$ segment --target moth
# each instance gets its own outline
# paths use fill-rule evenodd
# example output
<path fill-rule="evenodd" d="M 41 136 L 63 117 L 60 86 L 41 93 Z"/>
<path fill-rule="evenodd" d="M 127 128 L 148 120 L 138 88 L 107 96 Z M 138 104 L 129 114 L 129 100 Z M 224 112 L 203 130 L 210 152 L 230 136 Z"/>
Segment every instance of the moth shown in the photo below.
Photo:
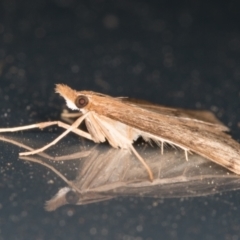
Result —
<path fill-rule="evenodd" d="M 46 122 L 12 128 L 6 128 L 0 129 L 0 132 L 10 132 L 30 129 L 35 128 L 44 128 L 52 125 L 56 125 L 66 129 L 60 136 L 50 143 L 39 149 L 32 151 L 20 153 L 21 156 L 31 155 L 45 150 L 55 144 L 70 132 L 73 132 L 78 135 L 98 143 L 104 142 L 107 140 L 112 147 L 117 148 L 125 149 L 133 153 L 143 165 L 146 169 L 150 180 L 153 181 L 154 177 L 151 169 L 140 154 L 136 151 L 132 143 L 141 137 L 146 141 L 152 141 L 161 146 L 161 151 L 163 154 L 163 147 L 166 143 L 177 147 L 181 149 L 185 152 L 186 160 L 188 160 L 188 153 L 193 152 L 202 156 L 230 170 L 237 174 L 240 174 L 240 144 L 234 140 L 226 133 L 230 130 L 225 126 L 209 111 L 187 110 L 164 107 L 144 101 L 120 97 L 114 97 L 90 91 L 77 91 L 63 84 L 57 84 L 55 89 L 66 101 L 68 108 L 79 111 L 78 118 L 71 125 L 58 121 Z M 84 120 L 88 131 L 88 132 L 82 130 L 78 128 Z M 75 116 L 69 113 L 68 117 Z"/>

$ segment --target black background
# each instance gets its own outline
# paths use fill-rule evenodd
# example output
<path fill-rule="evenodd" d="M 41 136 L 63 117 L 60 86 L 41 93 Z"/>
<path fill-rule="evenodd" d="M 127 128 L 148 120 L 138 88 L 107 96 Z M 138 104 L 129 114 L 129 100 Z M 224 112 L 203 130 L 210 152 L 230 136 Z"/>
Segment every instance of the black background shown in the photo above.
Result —
<path fill-rule="evenodd" d="M 239 57 L 240 47 L 239 14 L 238 1 L 152 1 L 117 0 L 113 1 L 95 0 L 86 1 L 68 0 L 53 0 L 49 1 L 39 0 L 0 0 L 0 121 L 1 127 L 18 125 L 58 119 L 64 103 L 54 92 L 54 84 L 64 83 L 78 90 L 92 90 L 116 96 L 127 96 L 144 99 L 165 105 L 184 108 L 212 109 L 223 122 L 229 126 L 235 139 L 240 139 L 240 132 L 238 125 L 240 111 L 239 107 L 240 65 Z M 237 239 L 240 233 L 239 206 L 239 192 L 232 192 L 221 195 L 186 200 L 170 199 L 153 208 L 153 199 L 122 199 L 84 206 L 72 207 L 64 207 L 52 213 L 48 213 L 43 210 L 44 201 L 56 192 L 56 186 L 47 185 L 45 179 L 41 177 L 45 168 L 31 167 L 17 160 L 19 149 L 7 144 L 1 143 L 0 222 L 0 239 L 160 239 Z M 35 175 L 30 175 L 29 171 L 33 171 Z"/>

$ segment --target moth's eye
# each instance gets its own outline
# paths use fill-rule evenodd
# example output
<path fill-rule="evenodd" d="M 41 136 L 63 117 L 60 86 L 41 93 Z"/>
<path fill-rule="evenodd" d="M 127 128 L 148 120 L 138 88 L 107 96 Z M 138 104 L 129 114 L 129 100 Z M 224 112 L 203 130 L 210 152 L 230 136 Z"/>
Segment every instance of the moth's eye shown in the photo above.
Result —
<path fill-rule="evenodd" d="M 69 191 L 69 193 L 68 191 L 65 197 L 65 198 L 67 202 L 67 203 L 72 204 L 76 204 L 78 202 L 79 198 L 79 194 L 77 194 L 77 193 L 73 191 Z"/>
<path fill-rule="evenodd" d="M 81 95 L 77 97 L 75 101 L 75 105 L 79 108 L 81 108 L 85 107 L 88 103 L 89 101 L 87 97 L 83 95 Z"/>

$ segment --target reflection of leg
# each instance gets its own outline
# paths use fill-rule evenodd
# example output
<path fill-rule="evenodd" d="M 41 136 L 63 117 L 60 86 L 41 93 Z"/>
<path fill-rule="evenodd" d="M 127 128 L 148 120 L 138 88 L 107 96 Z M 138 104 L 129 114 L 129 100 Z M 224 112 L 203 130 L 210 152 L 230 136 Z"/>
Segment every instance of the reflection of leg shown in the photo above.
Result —
<path fill-rule="evenodd" d="M 72 181 L 67 180 L 67 178 L 56 169 L 52 166 L 43 161 L 39 160 L 35 158 L 29 157 L 21 157 L 20 159 L 26 160 L 32 162 L 38 163 L 50 169 L 56 174 L 64 181 L 72 188 L 78 192 L 81 193 L 81 192 Z"/>
<path fill-rule="evenodd" d="M 132 151 L 138 159 L 143 165 L 146 169 L 149 175 L 150 180 L 152 183 L 153 179 L 153 174 L 151 170 L 144 160 L 138 153 L 132 145 L 130 145 L 130 147 Z"/>
<path fill-rule="evenodd" d="M 70 132 L 76 130 L 84 119 L 85 119 L 86 115 L 86 114 L 76 120 L 70 127 L 70 125 L 66 125 L 68 126 L 66 131 L 61 134 L 61 135 L 51 142 L 43 147 L 35 150 L 34 151 L 24 152 L 25 153 L 20 153 L 20 156 L 24 156 L 31 155 L 41 152 L 47 149 L 53 145 L 54 145 Z M 78 135 L 85 137 L 89 135 L 91 140 L 91 136 L 88 134 L 80 130 L 82 133 Z M 60 124 L 59 126 L 63 127 L 62 123 L 60 122 L 61 126 Z"/>
<path fill-rule="evenodd" d="M 51 156 L 45 153 L 40 153 L 37 155 L 44 157 L 44 158 L 56 161 L 61 161 L 77 159 L 83 158 L 88 156 L 91 152 L 90 150 L 85 150 L 80 152 L 79 152 L 62 156 L 54 157 Z M 4 137 L 0 136 L 0 140 L 4 142 L 7 142 L 17 146 L 21 148 L 23 148 L 29 151 L 33 151 L 34 149 L 18 141 Z"/>
<path fill-rule="evenodd" d="M 17 146 L 21 148 L 23 148 L 30 151 L 33 151 L 34 149 L 22 143 L 15 140 L 0 136 L 0 140 L 4 142 L 7 142 Z M 47 154 L 43 153 L 39 153 L 40 156 L 53 160 L 55 159 L 53 158 Z"/>
<path fill-rule="evenodd" d="M 78 160 L 82 158 L 84 158 L 90 155 L 91 151 L 90 150 L 88 151 L 84 151 L 75 153 L 62 156 L 55 157 L 51 157 L 50 160 L 57 161 L 64 161 L 78 159 Z"/>

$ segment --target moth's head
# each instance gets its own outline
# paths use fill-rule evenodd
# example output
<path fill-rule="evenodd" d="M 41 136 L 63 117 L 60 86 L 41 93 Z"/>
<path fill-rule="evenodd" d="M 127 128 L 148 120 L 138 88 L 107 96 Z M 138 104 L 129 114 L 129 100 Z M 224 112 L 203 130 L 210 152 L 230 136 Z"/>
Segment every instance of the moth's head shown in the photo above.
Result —
<path fill-rule="evenodd" d="M 84 110 L 87 106 L 89 103 L 89 97 L 83 92 L 79 92 L 75 90 L 72 89 L 66 85 L 62 84 L 56 84 L 56 88 L 55 89 L 56 93 L 59 93 L 65 100 L 68 107 L 69 108 L 73 110 L 79 110 L 84 111 Z"/>

